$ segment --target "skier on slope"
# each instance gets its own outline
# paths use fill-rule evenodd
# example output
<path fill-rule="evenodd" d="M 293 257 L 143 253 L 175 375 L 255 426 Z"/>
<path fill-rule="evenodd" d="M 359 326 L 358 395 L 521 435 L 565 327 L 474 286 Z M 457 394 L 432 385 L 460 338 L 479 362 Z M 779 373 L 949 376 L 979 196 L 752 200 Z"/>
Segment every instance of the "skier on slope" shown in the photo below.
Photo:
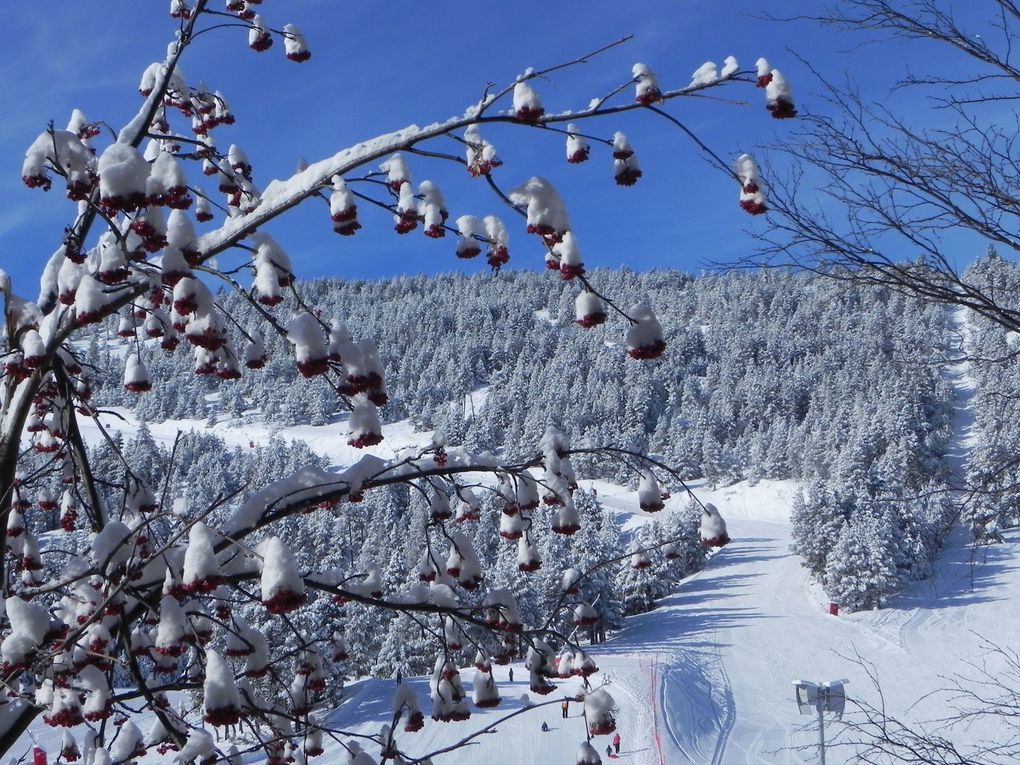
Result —
<path fill-rule="evenodd" d="M 615 749 L 615 753 L 618 755 L 620 751 L 621 738 L 618 732 L 614 736 L 612 740 L 612 744 Z"/>

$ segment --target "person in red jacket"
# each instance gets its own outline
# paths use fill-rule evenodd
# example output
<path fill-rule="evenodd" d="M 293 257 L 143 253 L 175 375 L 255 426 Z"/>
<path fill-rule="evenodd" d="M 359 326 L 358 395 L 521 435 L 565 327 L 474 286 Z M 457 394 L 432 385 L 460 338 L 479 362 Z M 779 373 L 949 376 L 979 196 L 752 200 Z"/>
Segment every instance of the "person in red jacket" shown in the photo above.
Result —
<path fill-rule="evenodd" d="M 615 749 L 615 753 L 618 755 L 620 751 L 621 738 L 618 732 L 617 732 L 612 739 L 612 743 Z"/>

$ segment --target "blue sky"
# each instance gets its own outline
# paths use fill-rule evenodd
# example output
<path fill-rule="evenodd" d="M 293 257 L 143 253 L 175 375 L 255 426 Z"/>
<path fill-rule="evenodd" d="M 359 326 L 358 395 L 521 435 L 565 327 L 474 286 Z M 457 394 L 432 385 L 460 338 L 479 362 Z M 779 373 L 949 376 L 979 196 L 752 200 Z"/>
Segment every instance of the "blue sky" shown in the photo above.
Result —
<path fill-rule="evenodd" d="M 370 2 L 366 0 L 266 0 L 261 9 L 272 27 L 295 22 L 308 38 L 314 57 L 304 65 L 285 61 L 280 43 L 261 55 L 247 49 L 245 31 L 228 27 L 201 37 L 182 64 L 191 84 L 200 80 L 227 95 L 238 122 L 216 132 L 221 149 L 235 141 L 249 153 L 258 186 L 290 174 L 300 159 L 316 160 L 352 143 L 412 123 L 423 125 L 455 115 L 477 100 L 488 81 L 502 86 L 527 67 L 543 68 L 569 59 L 630 33 L 634 41 L 537 85 L 549 111 L 580 107 L 629 78 L 631 65 L 641 60 L 658 73 L 664 88 L 686 84 L 701 62 L 734 54 L 746 69 L 762 54 L 786 73 L 800 108 L 818 108 L 818 88 L 794 52 L 837 81 L 850 74 L 875 93 L 885 92 L 912 52 L 897 42 L 859 49 L 860 38 L 805 23 L 762 20 L 762 3 L 743 0 L 720 3 L 654 0 L 632 5 L 596 0 L 589 2 Z M 138 107 L 137 82 L 147 63 L 160 59 L 174 27 L 161 0 L 80 0 L 49 7 L 19 2 L 4 10 L 10 34 L 0 58 L 0 98 L 7 108 L 0 129 L 0 265 L 15 277 L 17 292 L 33 296 L 39 271 L 74 212 L 57 188 L 47 194 L 21 185 L 20 171 L 25 149 L 51 118 L 61 128 L 73 107 L 119 128 Z M 506 188 L 537 174 L 549 177 L 565 196 L 586 265 L 700 269 L 705 262 L 732 260 L 754 249 L 754 232 L 765 226 L 738 209 L 736 184 L 704 161 L 691 141 L 663 120 L 645 113 L 587 123 L 586 131 L 610 137 L 615 130 L 627 132 L 641 159 L 644 176 L 633 189 L 614 186 L 611 160 L 604 151 L 583 166 L 567 165 L 561 138 L 513 127 L 484 132 L 497 146 L 505 163 L 496 176 Z M 453 239 L 430 241 L 417 232 L 397 237 L 386 212 L 364 210 L 362 231 L 350 238 L 333 235 L 324 206 L 310 202 L 269 229 L 290 253 L 299 277 L 331 275 L 355 278 L 485 267 L 481 262 L 465 265 L 453 256 Z M 675 100 L 667 108 L 727 160 L 759 146 L 786 140 L 796 125 L 768 117 L 760 91 L 741 85 L 718 90 L 720 100 Z M 543 249 L 483 186 L 458 168 L 434 161 L 411 160 L 414 182 L 429 178 L 441 184 L 453 215 L 500 213 L 511 227 L 512 267 L 541 268 Z M 809 12 L 817 3 L 799 0 L 783 4 L 782 13 Z M 434 147 L 458 153 L 460 147 L 448 140 Z"/>

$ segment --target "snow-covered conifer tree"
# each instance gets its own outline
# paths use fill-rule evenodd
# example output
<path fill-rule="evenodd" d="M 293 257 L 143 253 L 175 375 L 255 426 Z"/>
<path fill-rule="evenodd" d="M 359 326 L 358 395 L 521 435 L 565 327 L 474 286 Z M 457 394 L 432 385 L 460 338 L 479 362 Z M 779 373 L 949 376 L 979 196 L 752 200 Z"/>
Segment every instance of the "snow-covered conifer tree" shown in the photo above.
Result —
<path fill-rule="evenodd" d="M 800 494 L 795 496 L 791 517 L 793 541 L 792 549 L 803 558 L 803 563 L 815 576 L 821 576 L 826 569 L 829 555 L 840 536 L 841 532 L 851 513 L 851 506 L 841 494 L 819 481 L 812 483 L 806 495 Z"/>
<path fill-rule="evenodd" d="M 860 610 L 880 607 L 884 596 L 893 592 L 902 581 L 897 569 L 899 561 L 895 524 L 887 511 L 874 515 L 863 512 L 844 525 L 828 557 L 824 574 L 826 592 L 833 601 L 850 610 Z"/>

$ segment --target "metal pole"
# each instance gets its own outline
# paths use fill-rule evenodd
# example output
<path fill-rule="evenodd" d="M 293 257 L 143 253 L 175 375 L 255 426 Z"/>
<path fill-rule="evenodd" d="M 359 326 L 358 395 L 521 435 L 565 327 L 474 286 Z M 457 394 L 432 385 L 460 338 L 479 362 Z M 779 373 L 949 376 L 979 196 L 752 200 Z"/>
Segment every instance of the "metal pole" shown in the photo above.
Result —
<path fill-rule="evenodd" d="M 823 705 L 821 702 L 821 698 L 819 698 L 819 702 L 817 706 L 818 716 L 819 748 L 819 757 L 820 765 L 825 765 L 826 761 L 825 754 L 824 714 L 823 709 Z"/>

